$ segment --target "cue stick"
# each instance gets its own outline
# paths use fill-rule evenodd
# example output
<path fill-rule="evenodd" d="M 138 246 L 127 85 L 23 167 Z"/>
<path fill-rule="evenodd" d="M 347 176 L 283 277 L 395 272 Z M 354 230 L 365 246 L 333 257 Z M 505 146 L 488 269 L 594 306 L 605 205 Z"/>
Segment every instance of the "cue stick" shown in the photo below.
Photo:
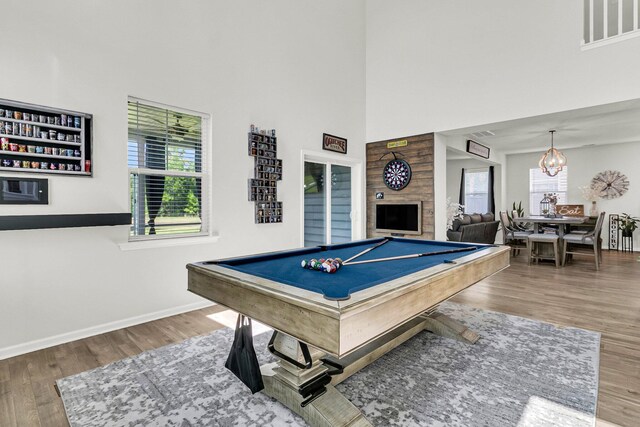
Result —
<path fill-rule="evenodd" d="M 343 264 L 344 266 L 377 262 L 387 261 L 405 259 L 436 255 L 447 254 L 461 252 L 470 251 L 478 249 L 478 247 L 469 247 L 465 248 L 462 248 L 450 250 L 422 253 L 391 257 L 360 261 L 351 262 L 347 264 L 345 261 Z"/>
<path fill-rule="evenodd" d="M 390 241 L 390 239 L 384 239 L 384 240 L 375 245 L 371 247 L 366 249 L 359 253 L 344 261 L 343 260 L 343 265 L 347 264 L 348 263 L 352 260 L 357 258 L 365 254 Z"/>

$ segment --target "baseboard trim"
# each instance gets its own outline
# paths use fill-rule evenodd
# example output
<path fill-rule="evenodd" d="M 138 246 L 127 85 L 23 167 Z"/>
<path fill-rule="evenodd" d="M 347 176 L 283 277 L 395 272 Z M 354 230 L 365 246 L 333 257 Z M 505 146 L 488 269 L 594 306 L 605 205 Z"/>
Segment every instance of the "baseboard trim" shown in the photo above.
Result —
<path fill-rule="evenodd" d="M 209 301 L 202 301 L 195 303 L 171 308 L 128 318 L 66 333 L 3 348 L 0 348 L 0 360 L 6 359 L 50 347 L 61 344 L 116 330 L 183 313 L 207 307 L 215 304 Z"/>

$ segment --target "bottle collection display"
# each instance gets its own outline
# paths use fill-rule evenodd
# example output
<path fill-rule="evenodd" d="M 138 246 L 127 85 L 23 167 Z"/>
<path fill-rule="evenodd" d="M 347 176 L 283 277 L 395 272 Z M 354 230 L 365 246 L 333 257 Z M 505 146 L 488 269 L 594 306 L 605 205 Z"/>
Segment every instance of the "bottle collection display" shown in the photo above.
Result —
<path fill-rule="evenodd" d="M 92 116 L 88 114 L 55 109 L 47 107 L 0 99 L 0 170 L 6 170 L 37 173 L 84 175 L 91 175 L 90 133 Z"/>
<path fill-rule="evenodd" d="M 277 201 L 277 181 L 282 180 L 282 160 L 277 158 L 277 141 L 275 129 L 267 130 L 261 130 L 252 124 L 248 136 L 248 155 L 254 157 L 254 178 L 248 180 L 249 200 L 255 202 L 255 223 L 281 223 L 283 218 L 282 211 L 282 202 Z"/>

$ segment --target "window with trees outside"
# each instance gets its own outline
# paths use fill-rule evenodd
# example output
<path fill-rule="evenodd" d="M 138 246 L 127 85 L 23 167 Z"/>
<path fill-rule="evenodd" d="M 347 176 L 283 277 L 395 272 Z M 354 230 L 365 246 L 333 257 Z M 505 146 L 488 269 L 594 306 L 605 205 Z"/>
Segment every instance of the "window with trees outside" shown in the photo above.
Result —
<path fill-rule="evenodd" d="M 128 105 L 128 157 L 130 202 L 132 217 L 130 240 L 182 237 L 208 234 L 207 185 L 207 163 L 203 157 L 206 153 L 209 115 L 203 114 L 140 100 L 129 98 Z"/>
<path fill-rule="evenodd" d="M 556 176 L 551 177 L 547 175 L 538 167 L 530 169 L 529 190 L 529 210 L 532 215 L 541 215 L 540 210 L 540 204 L 545 194 L 554 193 L 558 195 L 558 204 L 563 204 L 567 203 L 568 173 L 568 168 L 565 166 Z"/>

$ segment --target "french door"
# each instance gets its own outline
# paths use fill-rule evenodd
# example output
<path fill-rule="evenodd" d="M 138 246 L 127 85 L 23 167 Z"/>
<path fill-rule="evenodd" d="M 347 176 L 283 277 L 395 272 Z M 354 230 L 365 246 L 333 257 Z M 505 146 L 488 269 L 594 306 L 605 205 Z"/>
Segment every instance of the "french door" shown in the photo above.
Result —
<path fill-rule="evenodd" d="M 354 177 L 351 166 L 336 164 L 329 162 L 304 161 L 304 180 L 303 184 L 304 204 L 304 246 L 312 246 L 347 242 L 354 239 L 354 232 L 353 197 L 352 193 Z"/>

